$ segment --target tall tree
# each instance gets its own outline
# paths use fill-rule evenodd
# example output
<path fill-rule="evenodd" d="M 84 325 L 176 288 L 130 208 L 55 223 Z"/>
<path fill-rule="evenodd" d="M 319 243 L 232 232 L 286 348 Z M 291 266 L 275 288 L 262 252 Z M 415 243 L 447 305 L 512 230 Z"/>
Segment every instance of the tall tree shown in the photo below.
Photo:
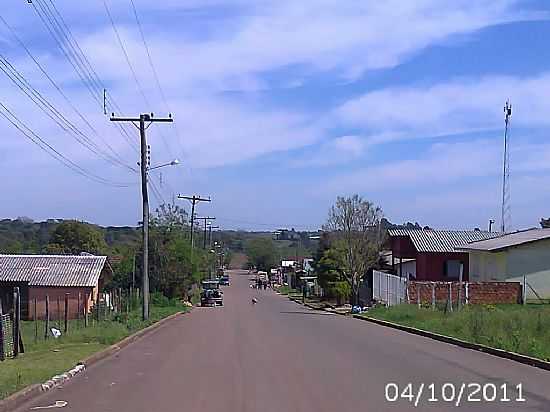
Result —
<path fill-rule="evenodd" d="M 55 231 L 51 235 L 49 243 L 45 247 L 46 252 L 50 254 L 79 254 L 83 252 L 98 254 L 106 253 L 107 249 L 107 245 L 104 238 L 103 232 L 94 226 L 87 223 L 76 221 L 64 221 L 56 227 Z"/>
<path fill-rule="evenodd" d="M 254 266 L 259 270 L 266 271 L 277 265 L 277 252 L 274 244 L 272 238 L 258 238 L 252 240 L 247 243 L 245 248 L 249 261 L 249 266 Z"/>
<path fill-rule="evenodd" d="M 324 230 L 329 232 L 334 239 L 333 245 L 338 252 L 334 255 L 338 260 L 341 273 L 351 288 L 352 304 L 357 305 L 360 282 L 370 269 L 378 260 L 381 245 L 380 224 L 383 214 L 381 208 L 355 194 L 350 197 L 338 197 L 336 203 L 330 208 L 327 222 L 324 226 Z"/>

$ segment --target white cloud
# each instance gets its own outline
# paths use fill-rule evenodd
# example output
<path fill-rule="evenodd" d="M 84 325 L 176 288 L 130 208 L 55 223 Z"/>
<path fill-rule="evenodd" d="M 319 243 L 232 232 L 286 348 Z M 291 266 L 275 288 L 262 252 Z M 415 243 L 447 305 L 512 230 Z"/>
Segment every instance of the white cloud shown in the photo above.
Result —
<path fill-rule="evenodd" d="M 503 110 L 504 102 L 510 98 L 514 107 L 512 120 L 513 124 L 533 127 L 550 125 L 550 102 L 547 97 L 550 93 L 550 73 L 546 72 L 540 75 L 526 78 L 497 76 L 456 80 L 424 87 L 394 87 L 371 92 L 347 102 L 336 110 L 336 115 L 344 124 L 368 128 L 373 134 L 382 130 L 393 135 L 390 139 L 396 140 L 410 138 L 451 134 L 484 129 L 498 129 L 503 127 L 504 119 Z"/>
<path fill-rule="evenodd" d="M 483 139 L 456 143 L 440 143 L 432 145 L 430 149 L 421 156 L 368 167 L 334 177 L 326 186 L 326 190 L 359 190 L 378 191 L 390 188 L 394 190 L 429 191 L 435 188 L 455 183 L 468 184 L 468 179 L 491 177 L 499 178 L 502 172 L 502 142 L 500 137 L 493 140 Z M 550 170 L 550 144 L 530 144 L 512 147 L 512 172 L 520 174 L 542 172 Z"/>

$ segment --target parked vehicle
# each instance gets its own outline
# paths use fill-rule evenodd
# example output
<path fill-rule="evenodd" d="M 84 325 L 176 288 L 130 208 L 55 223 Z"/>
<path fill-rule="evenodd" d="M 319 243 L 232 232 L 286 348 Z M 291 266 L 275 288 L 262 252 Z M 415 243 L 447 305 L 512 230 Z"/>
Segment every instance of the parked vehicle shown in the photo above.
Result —
<path fill-rule="evenodd" d="M 208 280 L 202 282 L 201 302 L 201 306 L 223 306 L 223 293 L 219 287 L 219 282 L 216 280 Z"/>
<path fill-rule="evenodd" d="M 228 275 L 224 275 L 219 278 L 219 284 L 223 286 L 229 286 L 230 284 L 230 279 Z"/>

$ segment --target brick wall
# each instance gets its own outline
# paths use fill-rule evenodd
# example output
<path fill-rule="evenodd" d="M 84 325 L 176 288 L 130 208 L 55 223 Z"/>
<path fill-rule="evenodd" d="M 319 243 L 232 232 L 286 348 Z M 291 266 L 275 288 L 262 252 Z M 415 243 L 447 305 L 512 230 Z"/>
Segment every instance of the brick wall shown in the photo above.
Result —
<path fill-rule="evenodd" d="M 522 285 L 518 282 L 463 282 L 461 294 L 463 302 L 467 301 L 472 304 L 512 304 L 521 303 L 522 295 Z M 436 304 L 448 301 L 450 295 L 453 304 L 458 304 L 459 286 L 459 282 L 415 282 L 413 281 L 408 283 L 408 294 L 410 303 L 417 303 L 419 297 L 422 304 L 431 304 L 434 296 Z"/>
<path fill-rule="evenodd" d="M 37 314 L 37 319 L 45 319 L 46 309 L 46 295 L 49 299 L 49 304 L 50 320 L 64 319 L 65 293 L 69 294 L 68 319 L 75 319 L 80 315 L 82 317 L 86 308 L 91 308 L 94 290 L 92 288 L 80 287 L 29 287 L 28 314 L 28 319 L 33 321 L 34 313 L 34 302 L 36 298 Z M 59 311 L 57 303 L 59 299 Z"/>

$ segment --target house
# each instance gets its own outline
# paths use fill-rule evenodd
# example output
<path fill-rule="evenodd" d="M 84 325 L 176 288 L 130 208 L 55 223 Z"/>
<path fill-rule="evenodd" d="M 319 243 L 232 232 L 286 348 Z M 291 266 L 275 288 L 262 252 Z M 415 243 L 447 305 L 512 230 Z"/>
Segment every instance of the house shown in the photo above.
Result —
<path fill-rule="evenodd" d="M 455 248 L 475 241 L 484 240 L 496 237 L 500 234 L 477 230 L 471 231 L 459 231 L 424 229 L 388 229 L 388 240 L 392 253 L 391 257 L 392 261 L 393 272 L 400 276 L 418 280 L 435 281 L 443 281 L 458 280 L 462 268 L 462 275 L 464 281 L 469 279 L 469 254 L 465 251 L 455 250 Z"/>
<path fill-rule="evenodd" d="M 469 264 L 470 280 L 486 282 L 497 281 L 510 281 L 523 283 L 525 275 L 526 287 L 526 299 L 550 299 L 550 229 L 530 229 L 511 233 L 492 239 L 470 243 L 457 248 L 469 254 Z"/>
<path fill-rule="evenodd" d="M 91 255 L 81 256 L 35 255 L 0 255 L 0 298 L 5 312 L 11 309 L 13 298 L 13 287 L 19 287 L 21 295 L 21 310 L 23 319 L 34 319 L 34 304 L 36 300 L 36 312 L 39 319 L 45 318 L 46 308 L 46 297 L 49 297 L 51 318 L 55 319 L 64 309 L 64 301 L 67 293 L 69 298 L 68 317 L 73 319 L 91 308 L 93 303 L 97 301 L 98 294 L 108 276 L 112 275 L 110 266 L 106 264 L 106 256 L 95 256 Z M 58 310 L 58 299 L 62 309 Z"/>

